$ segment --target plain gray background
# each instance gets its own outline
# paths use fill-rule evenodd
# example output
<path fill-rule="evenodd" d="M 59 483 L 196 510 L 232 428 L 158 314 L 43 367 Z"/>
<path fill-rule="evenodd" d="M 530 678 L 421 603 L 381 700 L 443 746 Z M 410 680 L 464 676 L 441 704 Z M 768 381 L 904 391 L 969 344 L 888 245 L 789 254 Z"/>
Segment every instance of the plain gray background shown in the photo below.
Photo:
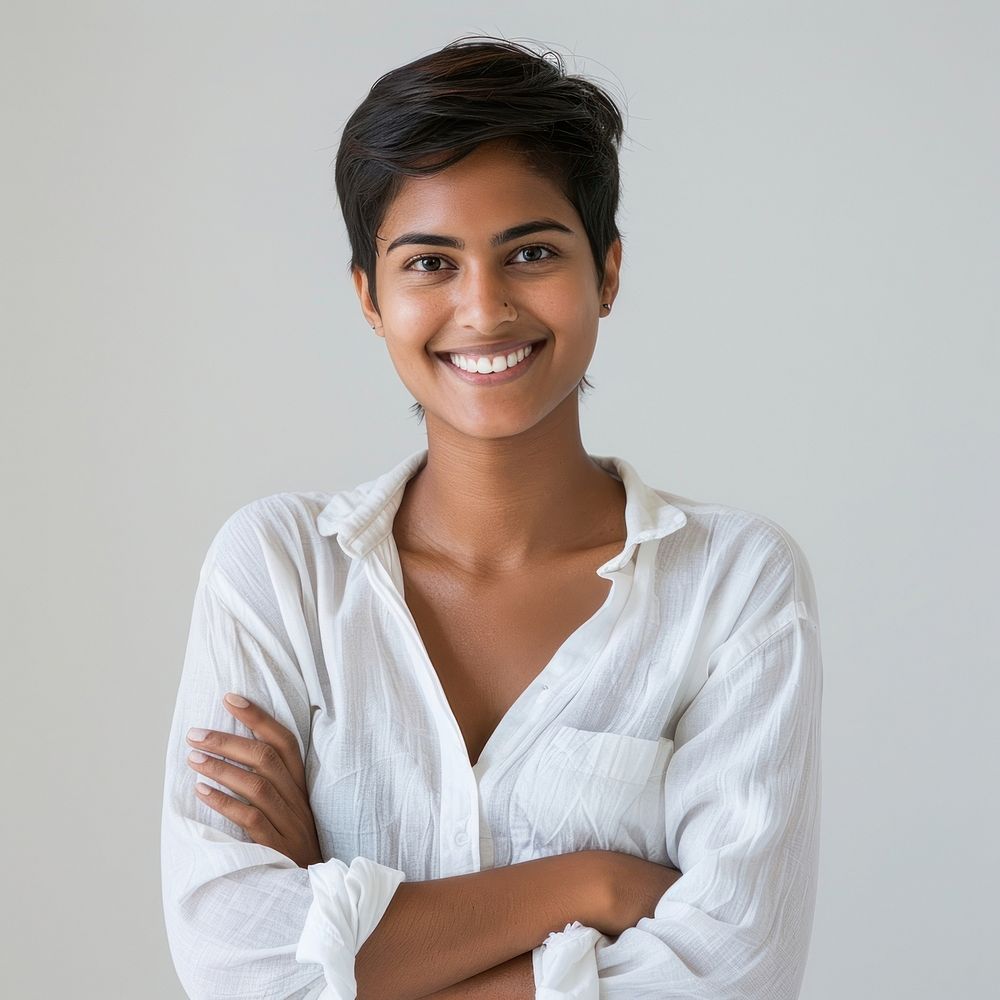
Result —
<path fill-rule="evenodd" d="M 997 447 L 1000 11 L 987 2 L 528 3 L 68 2 L 3 3 L 0 44 L 4 491 L 4 827 L 0 992 L 6 997 L 180 998 L 160 913 L 159 828 L 165 746 L 200 564 L 215 530 L 238 506 L 275 491 L 349 488 L 384 471 L 426 440 L 381 341 L 365 323 L 347 275 L 348 248 L 331 172 L 341 126 L 379 75 L 470 32 L 553 46 L 574 70 L 598 79 L 625 105 L 623 285 L 612 316 L 603 322 L 581 415 L 588 452 L 623 455 L 657 488 L 759 511 L 784 525 L 806 552 L 817 586 L 825 661 L 822 870 L 803 1000 L 994 996 L 997 888 L 996 657 Z"/>

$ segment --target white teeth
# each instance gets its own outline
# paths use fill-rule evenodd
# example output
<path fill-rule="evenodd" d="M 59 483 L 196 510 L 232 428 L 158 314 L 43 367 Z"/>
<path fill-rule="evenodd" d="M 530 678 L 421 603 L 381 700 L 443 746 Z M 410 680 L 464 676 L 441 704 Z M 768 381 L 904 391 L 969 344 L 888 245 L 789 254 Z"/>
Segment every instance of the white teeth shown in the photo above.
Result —
<path fill-rule="evenodd" d="M 482 374 L 499 373 L 517 364 L 532 352 L 531 344 L 505 355 L 501 354 L 490 358 L 485 357 L 473 358 L 457 354 L 449 354 L 450 362 L 463 370 L 477 372 Z"/>

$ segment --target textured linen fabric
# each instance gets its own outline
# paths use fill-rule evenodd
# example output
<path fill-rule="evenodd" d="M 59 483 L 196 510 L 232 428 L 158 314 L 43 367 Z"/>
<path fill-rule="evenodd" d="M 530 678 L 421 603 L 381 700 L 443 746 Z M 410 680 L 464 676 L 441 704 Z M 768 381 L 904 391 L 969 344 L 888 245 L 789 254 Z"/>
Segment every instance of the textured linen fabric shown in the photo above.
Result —
<path fill-rule="evenodd" d="M 427 460 L 422 448 L 376 479 L 342 492 L 280 493 L 251 502 L 231 515 L 216 533 L 201 569 L 166 757 L 161 839 L 163 901 L 169 944 L 180 980 L 192 998 L 355 998 L 354 959 L 403 880 L 433 879 L 588 849 L 626 852 L 682 871 L 654 911 L 613 939 L 577 922 L 551 935 L 532 952 L 537 998 L 793 1000 L 799 993 L 811 933 L 818 871 L 822 673 L 818 614 L 810 569 L 797 543 L 779 525 L 756 513 L 673 495 L 646 485 L 631 464 L 614 456 L 590 456 L 624 483 L 626 539 L 621 552 L 596 571 L 612 585 L 602 608 L 572 633 L 503 717 L 475 765 L 405 602 L 400 562 L 391 529 L 406 483 Z M 203 778 L 187 765 L 186 731 L 193 726 L 252 735 L 221 706 L 227 690 L 247 695 L 297 735 L 324 862 L 302 870 L 200 801 L 193 784 Z"/>
<path fill-rule="evenodd" d="M 534 949 L 532 955 L 535 984 L 535 1000 L 599 1000 L 599 979 L 596 966 L 595 944 L 603 936 L 596 929 L 583 926 L 579 921 L 574 921 L 561 931 L 551 932 L 541 946 Z"/>

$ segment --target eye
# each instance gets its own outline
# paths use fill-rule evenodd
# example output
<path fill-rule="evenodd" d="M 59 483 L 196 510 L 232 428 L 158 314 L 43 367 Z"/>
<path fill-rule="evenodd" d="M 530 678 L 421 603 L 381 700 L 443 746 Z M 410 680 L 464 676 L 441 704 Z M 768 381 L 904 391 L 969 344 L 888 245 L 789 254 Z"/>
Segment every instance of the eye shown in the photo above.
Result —
<path fill-rule="evenodd" d="M 430 273 L 441 270 L 441 266 L 435 266 L 427 268 L 413 268 L 412 265 L 419 262 L 437 262 L 439 265 L 444 258 L 438 255 L 421 255 L 411 259 L 404 265 L 404 269 L 415 270 L 424 273 Z"/>
<path fill-rule="evenodd" d="M 549 247 L 544 245 L 532 245 L 523 247 L 516 252 L 515 256 L 526 253 L 531 253 L 539 251 L 545 252 L 549 256 L 539 257 L 530 257 L 525 262 L 529 263 L 542 262 L 558 255 L 556 251 Z"/>

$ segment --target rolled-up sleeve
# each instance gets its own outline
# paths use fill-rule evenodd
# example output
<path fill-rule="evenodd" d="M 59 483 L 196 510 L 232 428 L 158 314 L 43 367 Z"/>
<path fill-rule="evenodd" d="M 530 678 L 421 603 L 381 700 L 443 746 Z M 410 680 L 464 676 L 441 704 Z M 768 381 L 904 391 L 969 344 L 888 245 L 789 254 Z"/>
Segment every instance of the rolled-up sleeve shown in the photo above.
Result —
<path fill-rule="evenodd" d="M 576 961 L 576 978 L 559 996 L 626 1000 L 794 1000 L 799 996 L 812 928 L 818 874 L 822 676 L 819 628 L 806 603 L 793 600 L 734 642 L 679 720 L 674 739 L 675 751 L 665 774 L 667 850 L 682 875 L 662 896 L 653 913 L 614 938 L 594 934 L 594 963 Z M 552 938 L 544 950 L 568 948 L 573 942 Z M 545 984 L 536 960 L 536 988 Z"/>
<path fill-rule="evenodd" d="M 303 869 L 277 850 L 252 842 L 244 830 L 200 800 L 193 786 L 199 780 L 238 798 L 237 794 L 188 767 L 186 731 L 193 726 L 247 735 L 253 735 L 222 707 L 222 698 L 227 691 L 243 693 L 297 735 L 302 752 L 308 744 L 310 711 L 305 687 L 286 651 L 261 618 L 234 613 L 217 588 L 207 559 L 198 584 L 180 684 L 168 740 L 161 827 L 161 881 L 166 930 L 174 966 L 186 993 L 195 1000 L 214 998 L 315 998 L 351 1000 L 356 997 L 355 956 L 384 914 L 405 873 L 360 856 L 347 862 L 336 857 Z"/>

